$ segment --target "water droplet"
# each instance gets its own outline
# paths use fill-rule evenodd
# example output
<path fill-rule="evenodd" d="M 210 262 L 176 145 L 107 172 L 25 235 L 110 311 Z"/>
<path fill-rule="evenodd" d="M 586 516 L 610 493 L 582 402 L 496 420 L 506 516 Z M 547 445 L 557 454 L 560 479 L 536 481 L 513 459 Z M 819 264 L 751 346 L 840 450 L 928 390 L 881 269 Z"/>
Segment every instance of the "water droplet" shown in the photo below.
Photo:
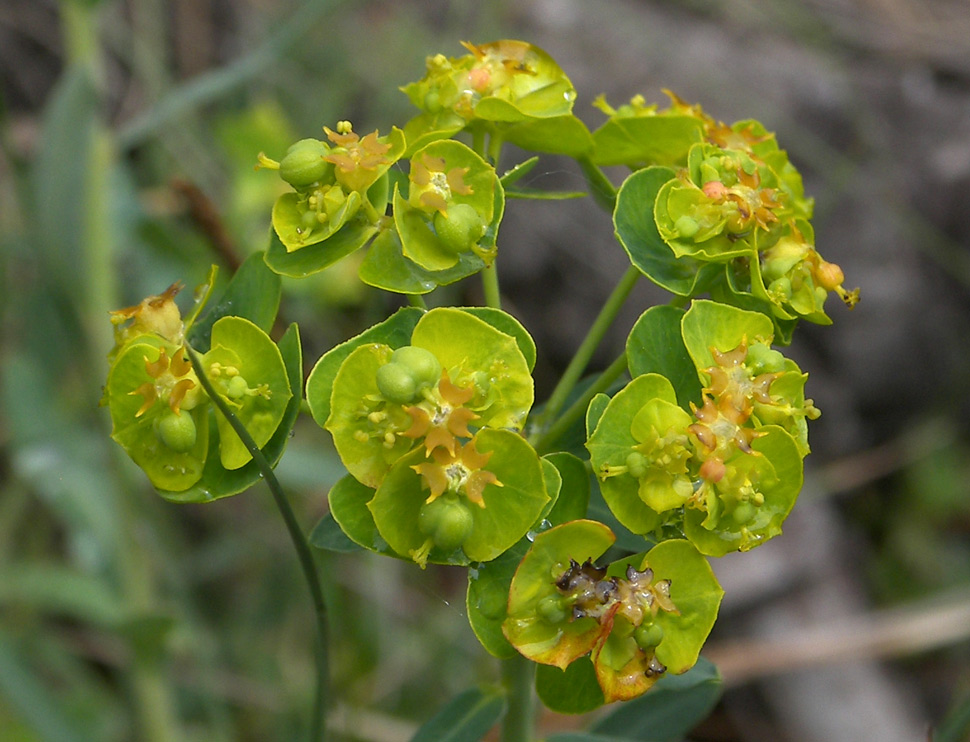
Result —
<path fill-rule="evenodd" d="M 527 533 L 526 537 L 530 542 L 534 542 L 536 536 L 536 532 L 535 531 L 530 529 Z"/>
<path fill-rule="evenodd" d="M 476 567 L 471 567 L 468 572 L 468 576 L 470 580 L 477 580 L 479 577 L 479 571 Z"/>
<path fill-rule="evenodd" d="M 543 519 L 540 523 L 538 529 L 541 532 L 549 529 L 552 527 L 552 523 L 547 519 Z"/>

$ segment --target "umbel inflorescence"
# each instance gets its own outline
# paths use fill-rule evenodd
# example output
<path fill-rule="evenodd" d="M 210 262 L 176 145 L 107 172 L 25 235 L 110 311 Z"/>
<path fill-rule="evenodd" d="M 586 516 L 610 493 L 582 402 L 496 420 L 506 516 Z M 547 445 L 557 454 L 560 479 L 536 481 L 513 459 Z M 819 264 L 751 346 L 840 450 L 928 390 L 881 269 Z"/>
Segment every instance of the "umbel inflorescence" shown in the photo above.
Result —
<path fill-rule="evenodd" d="M 344 120 L 258 164 L 277 172 L 289 188 L 273 205 L 270 246 L 248 260 L 226 290 L 231 299 L 206 306 L 214 272 L 185 320 L 174 302 L 177 286 L 112 316 L 117 332 L 105 394 L 117 439 L 162 495 L 176 502 L 206 501 L 242 492 L 259 478 L 250 453 L 200 383 L 199 372 L 272 463 L 281 457 L 304 395 L 311 415 L 330 435 L 347 473 L 329 492 L 330 519 L 355 546 L 411 562 L 469 566 L 468 618 L 487 651 L 565 668 L 585 656 L 606 702 L 636 697 L 664 675 L 691 668 L 715 620 L 722 593 L 706 559 L 756 547 L 778 534 L 800 491 L 810 422 L 820 413 L 805 393 L 806 375 L 782 351 L 800 320 L 828 325 L 827 300 L 833 293 L 851 308 L 859 291 L 845 289 L 843 271 L 818 253 L 811 224 L 813 204 L 786 153 L 760 123 L 750 120 L 728 125 L 672 94 L 665 109 L 637 97 L 616 108 L 597 98 L 606 120 L 592 132 L 572 112 L 577 93 L 551 56 L 524 41 L 465 44 L 468 55 L 428 57 L 426 77 L 402 88 L 419 112 L 402 126 L 361 136 Z M 538 350 L 525 327 L 498 306 L 499 226 L 510 198 L 569 198 L 578 194 L 535 192 L 520 185 L 543 153 L 574 157 L 599 201 L 611 209 L 619 249 L 626 250 L 634 277 L 643 275 L 673 295 L 672 305 L 648 308 L 630 332 L 622 364 L 573 395 L 573 411 L 562 410 L 573 380 L 536 412 L 532 376 Z M 359 251 L 363 283 L 408 297 L 410 305 L 323 354 L 304 382 L 297 327 L 275 342 L 270 337 L 282 276 L 301 279 Z M 426 308 L 422 296 L 482 271 L 489 306 Z M 535 155 L 509 167 L 501 158 L 505 142 Z M 601 167 L 625 166 L 630 174 L 616 188 Z M 614 528 L 590 517 L 603 503 Z"/>

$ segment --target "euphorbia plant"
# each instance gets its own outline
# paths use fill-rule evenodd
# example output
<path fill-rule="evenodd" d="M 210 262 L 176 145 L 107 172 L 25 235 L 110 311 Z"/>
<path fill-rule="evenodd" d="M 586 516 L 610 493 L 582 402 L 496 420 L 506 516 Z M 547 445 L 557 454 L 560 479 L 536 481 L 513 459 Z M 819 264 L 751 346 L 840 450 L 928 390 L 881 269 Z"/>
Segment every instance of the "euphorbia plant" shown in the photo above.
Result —
<path fill-rule="evenodd" d="M 809 422 L 820 414 L 805 393 L 806 374 L 782 353 L 800 319 L 828 325 L 827 298 L 833 291 L 851 308 L 858 292 L 844 289 L 842 270 L 822 258 L 813 244 L 812 206 L 796 170 L 771 133 L 754 120 L 726 125 L 672 94 L 665 110 L 636 98 L 618 108 L 595 101 L 609 119 L 593 132 L 571 112 L 577 93 L 550 55 L 523 41 L 466 44 L 467 56 L 430 56 L 426 77 L 402 88 L 421 113 L 388 134 L 359 136 L 345 120 L 325 129 L 325 139 L 301 139 L 275 160 L 261 153 L 258 160 L 292 187 L 274 204 L 269 248 L 245 261 L 218 302 L 208 302 L 214 273 L 184 321 L 175 302 L 177 286 L 113 315 L 117 337 L 105 392 L 116 438 L 166 499 L 199 503 L 242 492 L 262 477 L 269 481 L 292 534 L 320 617 L 326 612 L 312 556 L 273 474 L 304 400 L 313 419 L 329 432 L 347 473 L 329 492 L 329 514 L 309 534 L 312 545 L 365 549 L 417 565 L 454 564 L 468 569 L 467 616 L 486 651 L 506 662 L 506 691 L 459 695 L 418 738 L 449 727 L 458 739 L 474 739 L 501 717 L 505 741 L 531 738 L 531 693 L 523 684 L 535 670 L 539 697 L 555 711 L 578 712 L 642 695 L 695 666 L 723 596 L 707 558 L 751 549 L 778 535 L 800 491 Z M 531 191 L 518 185 L 545 152 L 575 158 L 597 201 L 612 212 L 617 240 L 631 261 L 550 398 L 536 406 L 531 373 L 538 353 L 528 331 L 501 307 L 497 268 L 507 241 L 497 234 L 508 199 L 566 199 L 584 194 Z M 276 343 L 270 338 L 284 276 L 299 278 L 322 270 L 357 250 L 367 251 L 358 269 L 362 282 L 403 296 L 409 305 L 321 355 L 304 382 L 299 337 L 294 325 Z M 673 294 L 670 304 L 644 309 L 616 362 L 579 385 L 587 363 L 640 275 Z M 481 272 L 487 307 L 427 307 L 425 295 Z M 320 686 L 311 737 L 323 731 L 326 632 L 320 621 Z M 704 666 L 678 692 L 699 694 L 714 675 Z M 537 154 L 516 164 L 501 159 L 506 141 Z M 628 166 L 630 174 L 616 187 L 600 167 Z"/>

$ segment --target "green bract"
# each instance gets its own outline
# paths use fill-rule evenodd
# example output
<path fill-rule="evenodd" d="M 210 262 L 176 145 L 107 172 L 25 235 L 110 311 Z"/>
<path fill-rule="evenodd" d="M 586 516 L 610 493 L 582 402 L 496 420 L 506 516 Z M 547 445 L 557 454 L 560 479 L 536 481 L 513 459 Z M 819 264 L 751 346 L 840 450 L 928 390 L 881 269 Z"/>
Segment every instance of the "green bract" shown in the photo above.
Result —
<path fill-rule="evenodd" d="M 112 420 L 112 437 L 145 472 L 154 487 L 161 490 L 185 490 L 200 479 L 208 452 L 209 442 L 208 401 L 201 393 L 198 381 L 181 348 L 152 335 L 142 335 L 122 348 L 117 354 L 109 372 L 105 393 Z M 190 424 L 195 429 L 194 439 L 190 441 L 186 434 Z"/>
<path fill-rule="evenodd" d="M 457 264 L 462 253 L 473 253 L 489 264 L 494 256 L 494 241 L 488 246 L 480 244 L 490 224 L 495 230 L 504 208 L 501 185 L 493 168 L 466 146 L 458 142 L 448 140 L 433 142 L 412 156 L 407 198 L 396 191 L 394 197 L 395 225 L 400 236 L 404 256 L 425 270 L 440 271 L 452 268 Z"/>
<path fill-rule="evenodd" d="M 480 119 L 491 122 L 511 123 L 570 114 L 576 91 L 563 71 L 547 53 L 529 43 L 513 40 L 503 40 L 479 45 L 463 44 L 472 54 L 457 58 L 448 58 L 440 54 L 427 58 L 427 76 L 402 88 L 414 105 L 431 116 L 440 116 L 444 112 L 452 112 L 465 121 Z M 452 122 L 449 117 L 441 125 Z"/>
<path fill-rule="evenodd" d="M 608 505 L 621 523 L 635 533 L 650 533 L 662 523 L 660 513 L 682 507 L 692 493 L 691 479 L 686 465 L 691 455 L 687 432 L 692 417 L 676 404 L 676 396 L 669 380 L 657 374 L 647 374 L 636 378 L 615 396 L 605 408 L 587 442 L 594 473 L 601 478 L 601 490 Z"/>
<path fill-rule="evenodd" d="M 377 131 L 360 138 L 345 121 L 340 123 L 336 132 L 326 128 L 331 145 L 313 139 L 297 141 L 279 164 L 264 158 L 263 165 L 279 168 L 281 177 L 295 187 L 295 191 L 281 195 L 274 205 L 272 219 L 274 229 L 286 253 L 291 253 L 341 236 L 326 254 L 314 256 L 317 270 L 364 244 L 376 231 L 374 227 L 385 210 L 388 196 L 387 169 L 405 153 L 404 133 L 395 128 L 387 137 L 377 137 Z M 291 274 L 297 269 L 282 255 L 271 253 L 270 266 Z"/>
<path fill-rule="evenodd" d="M 243 424 L 258 447 L 265 445 L 279 426 L 292 394 L 285 365 L 279 349 L 265 333 L 253 323 L 240 317 L 227 316 L 217 321 L 212 328 L 212 345 L 202 362 L 210 381 L 218 393 L 223 396 L 236 416 Z M 218 414 L 217 418 L 220 440 L 220 456 L 222 465 L 230 470 L 239 468 L 251 460 L 252 456 L 223 416 Z"/>
<path fill-rule="evenodd" d="M 414 325 L 407 351 L 379 343 L 360 344 L 346 356 L 334 377 L 325 427 L 333 434 L 335 446 L 349 472 L 367 486 L 377 488 L 395 461 L 413 447 L 422 445 L 428 456 L 440 445 L 453 455 L 458 441 L 472 437 L 468 426 L 521 429 L 534 399 L 529 365 L 516 339 L 469 312 L 449 307 L 429 311 Z M 320 407 L 316 392 L 310 395 L 311 410 Z M 429 374 L 436 367 L 440 376 L 432 385 Z M 503 326 L 522 327 L 509 317 Z M 400 367 L 389 372 L 382 370 L 390 364 Z M 417 374 L 407 364 L 420 367 Z"/>
<path fill-rule="evenodd" d="M 530 660 L 563 668 L 590 653 L 604 701 L 627 700 L 643 693 L 667 670 L 679 674 L 687 671 L 695 662 L 716 617 L 722 591 L 704 558 L 687 541 L 677 540 L 660 543 L 648 553 L 630 557 L 607 568 L 593 565 L 614 541 L 613 535 L 605 525 L 580 519 L 536 535 L 534 543 L 517 570 L 511 584 L 508 612 L 503 628 L 509 642 Z"/>
<path fill-rule="evenodd" d="M 482 429 L 469 442 L 456 445 L 454 455 L 444 448 L 436 448 L 430 458 L 420 448 L 401 458 L 390 469 L 368 505 L 380 534 L 395 552 L 408 556 L 422 566 L 427 562 L 454 564 L 491 561 L 515 544 L 539 518 L 548 499 L 538 456 L 524 439 L 511 431 Z"/>

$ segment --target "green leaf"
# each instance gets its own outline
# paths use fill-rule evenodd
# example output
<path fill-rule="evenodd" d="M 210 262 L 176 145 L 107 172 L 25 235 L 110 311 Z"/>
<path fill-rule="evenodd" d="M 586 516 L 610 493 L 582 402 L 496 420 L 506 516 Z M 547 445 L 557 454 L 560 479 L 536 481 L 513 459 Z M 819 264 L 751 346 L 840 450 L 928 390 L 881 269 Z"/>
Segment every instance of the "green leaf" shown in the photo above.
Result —
<path fill-rule="evenodd" d="M 649 309 L 641 315 L 628 336 L 626 350 L 630 373 L 632 377 L 654 372 L 665 377 L 674 384 L 678 405 L 688 410 L 691 402 L 699 404 L 701 400 L 701 387 L 694 364 L 684 344 L 681 327 L 684 310 L 670 306 L 660 305 Z"/>
<path fill-rule="evenodd" d="M 556 577 L 568 569 L 571 559 L 581 563 L 599 558 L 613 544 L 615 537 L 607 526 L 596 521 L 578 520 L 555 527 L 537 534 L 532 546 L 517 569 L 510 588 L 507 619 L 502 627 L 506 637 L 520 653 L 534 661 L 563 668 L 592 649 L 603 630 L 597 621 L 589 616 L 574 620 L 550 621 L 540 615 L 539 607 L 544 599 L 561 596 L 555 584 Z"/>
<path fill-rule="evenodd" d="M 375 490 L 360 483 L 349 474 L 339 480 L 331 489 L 328 495 L 330 514 L 343 532 L 352 542 L 366 549 L 388 555 L 397 555 L 389 547 L 378 531 L 368 505 L 375 495 Z"/>
<path fill-rule="evenodd" d="M 559 472 L 562 480 L 559 495 L 552 510 L 547 514 L 546 519 L 553 525 L 559 525 L 574 520 L 578 520 L 586 517 L 590 495 L 589 476 L 583 461 L 570 453 L 560 452 L 543 456 L 545 461 L 551 462 Z"/>
<path fill-rule="evenodd" d="M 517 188 L 519 189 L 507 190 L 505 193 L 506 198 L 526 200 L 569 200 L 578 198 L 582 198 L 588 195 L 586 191 L 549 191 L 540 189 L 526 188 Z"/>
<path fill-rule="evenodd" d="M 484 507 L 467 504 L 473 520 L 471 532 L 461 546 L 451 554 L 435 546 L 430 551 L 428 562 L 465 565 L 471 562 L 486 562 L 496 558 L 520 540 L 539 518 L 547 501 L 540 461 L 534 450 L 521 436 L 508 430 L 497 430 L 485 428 L 477 433 L 474 440 L 477 452 L 491 456 L 483 468 L 495 474 L 500 484 L 487 484 L 482 493 Z M 368 505 L 378 529 L 393 550 L 401 555 L 413 555 L 417 561 L 428 539 L 419 529 L 419 513 L 428 496 L 423 479 L 413 467 L 427 461 L 424 450 L 415 450 L 398 460 L 390 469 Z"/>
<path fill-rule="evenodd" d="M 600 479 L 600 488 L 604 498 L 611 510 L 623 525 L 635 533 L 644 534 L 653 531 L 660 523 L 660 515 L 645 503 L 640 493 L 640 481 L 628 472 L 606 477 L 602 476 L 603 468 L 624 466 L 633 448 L 639 441 L 633 436 L 632 427 L 637 414 L 651 401 L 658 401 L 676 405 L 676 396 L 669 380 L 656 374 L 648 374 L 637 377 L 615 395 L 603 413 L 596 428 L 587 443 L 594 474 Z"/>
<path fill-rule="evenodd" d="M 586 418 L 586 433 L 588 439 L 597 425 L 611 398 L 606 393 L 599 393 L 593 397 L 587 409 Z"/>
<path fill-rule="evenodd" d="M 507 705 L 504 693 L 499 689 L 470 689 L 456 696 L 418 730 L 410 742 L 479 742 L 488 730 L 504 715 Z"/>
<path fill-rule="evenodd" d="M 510 584 L 517 568 L 532 542 L 523 538 L 512 547 L 492 561 L 472 566 L 468 572 L 468 587 L 466 595 L 466 608 L 470 626 L 484 648 L 495 657 L 506 659 L 517 655 L 517 651 L 509 643 L 502 630 L 502 625 L 506 618 Z"/>
<path fill-rule="evenodd" d="M 275 231 L 271 232 L 269 245 L 265 258 L 266 265 L 275 273 L 294 278 L 303 278 L 318 272 L 326 268 L 361 248 L 378 233 L 378 228 L 371 224 L 365 222 L 360 224 L 350 223 L 325 241 L 319 242 L 288 252 Z"/>
<path fill-rule="evenodd" d="M 528 332 L 515 317 L 499 309 L 484 306 L 480 307 L 460 307 L 460 309 L 481 319 L 500 331 L 514 338 L 527 363 L 530 372 L 534 369 L 537 353 L 534 340 Z"/>
<path fill-rule="evenodd" d="M 661 188 L 675 177 L 674 171 L 661 167 L 648 167 L 629 176 L 619 189 L 613 218 L 617 238 L 628 254 L 632 264 L 657 285 L 679 296 L 690 296 L 703 291 L 703 287 L 718 271 L 717 267 L 707 265 L 691 257 L 677 257 L 659 233 L 655 219 L 653 205 Z"/>
<path fill-rule="evenodd" d="M 429 293 L 438 287 L 453 283 L 476 273 L 485 267 L 485 262 L 472 252 L 461 252 L 457 265 L 442 271 L 428 271 L 404 256 L 399 234 L 395 228 L 388 228 L 381 231 L 374 240 L 358 270 L 361 281 L 371 286 L 396 293 L 421 295 Z"/>
<path fill-rule="evenodd" d="M 168 491 L 159 489 L 159 494 L 168 501 L 179 503 L 198 503 L 211 501 L 243 492 L 261 480 L 262 476 L 254 460 L 237 469 L 229 470 L 221 465 L 218 453 L 218 436 L 213 432 L 209 437 L 209 451 L 201 478 L 193 487 L 180 491 Z M 283 359 L 290 388 L 293 392 L 283 413 L 282 418 L 271 438 L 261 449 L 264 456 L 271 465 L 275 465 L 281 457 L 290 439 L 290 433 L 299 414 L 302 395 L 302 349 L 297 325 L 292 324 L 280 340 L 278 347 Z M 214 421 L 210 424 L 215 427 Z"/>
<path fill-rule="evenodd" d="M 364 550 L 361 546 L 350 539 L 335 520 L 332 514 L 328 513 L 316 524 L 309 535 L 308 540 L 311 546 L 323 550 L 339 553 L 350 553 Z"/>
<path fill-rule="evenodd" d="M 243 424 L 257 446 L 261 449 L 270 439 L 282 420 L 292 394 L 285 363 L 280 350 L 265 332 L 248 320 L 237 316 L 224 316 L 214 324 L 211 335 L 212 347 L 204 357 L 203 364 L 207 371 L 213 363 L 217 363 L 236 369 L 239 377 L 244 379 L 253 394 L 246 393 L 239 399 L 226 397 L 236 416 Z M 253 457 L 224 416 L 216 414 L 219 433 L 219 451 L 222 466 L 227 469 L 238 469 L 250 461 Z M 224 387 L 229 380 L 224 377 L 210 378 L 217 392 L 226 395 Z"/>
<path fill-rule="evenodd" d="M 306 384 L 306 398 L 312 415 L 317 424 L 323 427 L 330 413 L 330 400 L 336 374 L 344 360 L 357 348 L 368 343 L 378 343 L 387 345 L 393 349 L 408 345 L 414 326 L 424 312 L 416 307 L 403 307 L 388 318 L 326 352 L 316 363 L 308 376 Z"/>
<path fill-rule="evenodd" d="M 637 740 L 641 742 L 679 742 L 700 722 L 707 717 L 716 704 L 722 692 L 722 682 L 715 666 L 701 657 L 692 669 L 681 675 L 668 675 L 661 678 L 647 694 L 621 705 L 612 713 L 593 724 L 589 731 L 613 740 L 624 739 Z"/>
<path fill-rule="evenodd" d="M 703 122 L 695 116 L 665 115 L 650 116 L 613 117 L 592 133 L 594 148 L 592 158 L 594 163 L 602 166 L 613 165 L 625 165 L 636 168 L 648 165 L 681 166 L 686 163 L 687 154 L 692 144 L 703 141 Z"/>
<path fill-rule="evenodd" d="M 265 263 L 263 253 L 253 253 L 242 264 L 233 276 L 220 298 L 188 329 L 187 338 L 191 346 L 203 353 L 210 348 L 212 328 L 216 321 L 229 315 L 247 319 L 265 332 L 269 332 L 276 318 L 281 296 L 281 280 Z"/>
<path fill-rule="evenodd" d="M 596 674 L 592 663 L 588 657 L 580 657 L 563 670 L 551 665 L 538 665 L 536 672 L 536 691 L 543 704 L 554 712 L 568 714 L 580 714 L 592 711 L 604 704 L 604 695 L 598 684 Z"/>
<path fill-rule="evenodd" d="M 517 164 L 507 171 L 500 177 L 500 181 L 505 189 L 511 186 L 533 170 L 539 161 L 539 156 L 534 156 Z"/>
<path fill-rule="evenodd" d="M 502 136 L 504 140 L 527 151 L 578 157 L 586 154 L 593 149 L 593 140 L 585 124 L 572 113 L 565 115 L 527 121 L 510 125 L 502 129 Z"/>
<path fill-rule="evenodd" d="M 495 328 L 483 318 L 457 308 L 443 307 L 434 309 L 420 318 L 413 331 L 411 342 L 432 352 L 448 372 L 451 382 L 459 386 L 475 388 L 476 394 L 466 406 L 481 415 L 474 425 L 521 430 L 534 400 L 533 382 L 528 362 L 515 337 Z"/>
<path fill-rule="evenodd" d="M 119 625 L 125 615 L 125 605 L 114 589 L 101 578 L 76 571 L 60 565 L 22 562 L 9 565 L 0 570 L 0 605 L 8 606 L 27 605 L 46 613 L 68 617 L 82 622 L 110 627 Z"/>
<path fill-rule="evenodd" d="M 746 338 L 749 342 L 760 338 L 770 343 L 773 332 L 772 322 L 768 317 L 760 313 L 747 311 L 716 302 L 705 300 L 694 300 L 682 319 L 682 333 L 685 346 L 699 372 L 715 365 L 710 349 L 714 347 L 721 352 L 726 352 L 738 347 Z"/>

